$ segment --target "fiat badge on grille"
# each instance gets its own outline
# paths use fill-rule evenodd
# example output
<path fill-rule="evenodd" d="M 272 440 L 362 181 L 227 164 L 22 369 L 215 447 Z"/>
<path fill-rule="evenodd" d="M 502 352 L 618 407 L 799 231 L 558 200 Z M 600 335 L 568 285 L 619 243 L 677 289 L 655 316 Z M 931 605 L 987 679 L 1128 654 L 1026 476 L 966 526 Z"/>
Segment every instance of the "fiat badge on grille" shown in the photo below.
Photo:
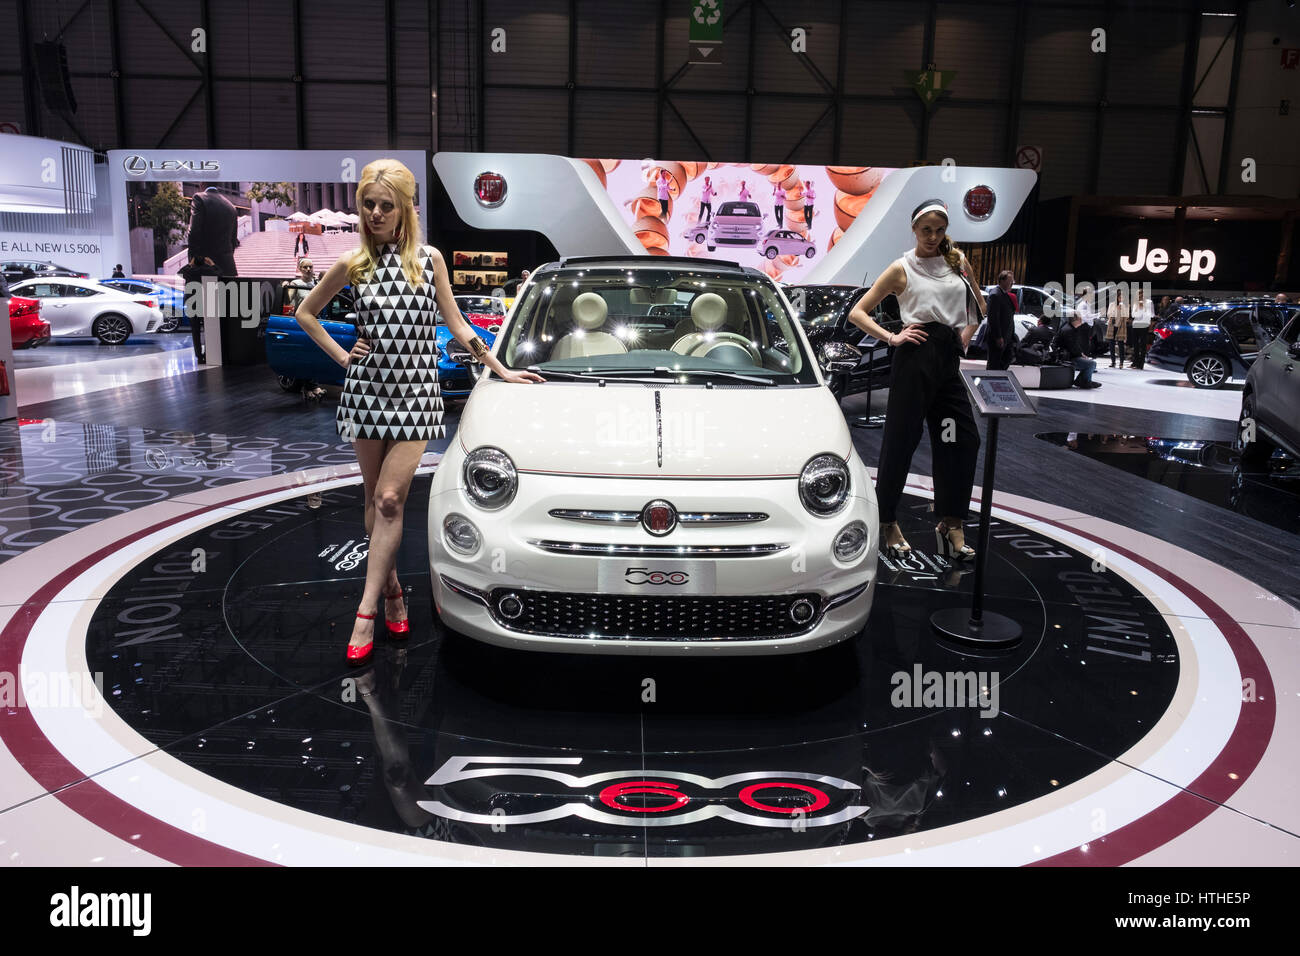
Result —
<path fill-rule="evenodd" d="M 675 528 L 677 521 L 677 512 L 672 504 L 662 499 L 657 499 L 644 506 L 641 515 L 641 522 L 646 531 L 652 535 L 659 536 L 667 535 Z"/>

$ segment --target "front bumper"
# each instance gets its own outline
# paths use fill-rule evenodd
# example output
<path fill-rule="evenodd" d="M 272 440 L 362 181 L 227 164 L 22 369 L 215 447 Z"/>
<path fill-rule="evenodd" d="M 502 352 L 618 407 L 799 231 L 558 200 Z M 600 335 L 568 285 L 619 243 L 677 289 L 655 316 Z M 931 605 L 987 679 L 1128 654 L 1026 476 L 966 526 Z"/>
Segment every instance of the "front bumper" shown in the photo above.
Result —
<path fill-rule="evenodd" d="M 429 548 L 433 594 L 442 621 L 453 630 L 494 645 L 525 649 L 577 653 L 651 655 L 752 655 L 797 653 L 824 647 L 855 635 L 865 623 L 874 594 L 879 529 L 874 496 L 865 468 L 854 458 L 851 468 L 855 496 L 832 518 L 815 518 L 802 509 L 795 479 L 706 481 L 592 478 L 522 474 L 517 499 L 500 512 L 481 512 L 460 490 L 459 455 L 450 455 L 436 474 L 429 507 Z M 551 516 L 553 508 L 627 509 L 657 498 L 667 499 L 682 511 L 764 512 L 768 519 L 734 526 L 680 527 L 666 537 L 652 537 L 637 523 L 595 525 Z M 452 512 L 471 519 L 482 538 L 476 553 L 467 557 L 447 547 L 442 522 Z M 852 521 L 863 521 L 868 528 L 866 548 L 857 559 L 843 564 L 832 556 L 831 546 L 838 532 Z M 693 581 L 708 581 L 700 591 L 649 585 L 647 571 L 686 570 Z M 667 544 L 682 548 L 733 548 L 729 555 L 703 558 L 696 552 L 680 558 L 650 550 Z M 595 545 L 568 553 L 556 549 L 556 541 Z"/>

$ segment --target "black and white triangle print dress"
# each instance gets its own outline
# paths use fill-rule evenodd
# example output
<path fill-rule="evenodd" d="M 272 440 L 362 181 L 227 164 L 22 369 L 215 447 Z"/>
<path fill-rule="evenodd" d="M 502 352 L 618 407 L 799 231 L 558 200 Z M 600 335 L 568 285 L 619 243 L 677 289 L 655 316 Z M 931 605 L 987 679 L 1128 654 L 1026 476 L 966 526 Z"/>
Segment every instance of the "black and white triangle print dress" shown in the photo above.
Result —
<path fill-rule="evenodd" d="M 336 418 L 339 435 L 346 439 L 430 440 L 446 437 L 437 371 L 435 276 L 432 260 L 423 247 L 419 255 L 425 284 L 414 289 L 402 271 L 398 244 L 390 243 L 383 246 L 371 281 L 358 284 L 355 300 L 358 334 L 371 342 L 371 352 L 349 364 Z"/>

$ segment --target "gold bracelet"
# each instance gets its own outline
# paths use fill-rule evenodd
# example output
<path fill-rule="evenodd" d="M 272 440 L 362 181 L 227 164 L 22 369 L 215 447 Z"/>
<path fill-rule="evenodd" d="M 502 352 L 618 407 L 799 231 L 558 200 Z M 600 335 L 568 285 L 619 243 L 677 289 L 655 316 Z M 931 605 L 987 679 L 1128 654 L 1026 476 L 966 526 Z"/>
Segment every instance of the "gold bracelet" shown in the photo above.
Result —
<path fill-rule="evenodd" d="M 477 359 L 481 360 L 489 352 L 482 339 L 476 335 L 472 335 L 470 339 L 468 346 L 470 353 Z"/>

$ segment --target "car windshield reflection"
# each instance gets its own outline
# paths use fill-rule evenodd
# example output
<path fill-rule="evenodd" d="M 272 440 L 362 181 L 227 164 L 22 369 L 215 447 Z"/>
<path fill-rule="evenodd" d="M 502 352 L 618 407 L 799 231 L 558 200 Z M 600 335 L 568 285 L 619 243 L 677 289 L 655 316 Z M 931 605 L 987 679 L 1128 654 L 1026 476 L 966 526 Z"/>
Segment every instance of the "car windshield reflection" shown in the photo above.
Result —
<path fill-rule="evenodd" d="M 815 373 L 791 315 L 773 286 L 759 275 L 652 269 L 603 269 L 556 273 L 533 283 L 510 325 L 501 354 L 508 368 L 574 373 L 602 370 L 611 376 L 655 376 L 667 383 L 696 384 L 726 381 L 738 385 L 816 385 Z"/>

